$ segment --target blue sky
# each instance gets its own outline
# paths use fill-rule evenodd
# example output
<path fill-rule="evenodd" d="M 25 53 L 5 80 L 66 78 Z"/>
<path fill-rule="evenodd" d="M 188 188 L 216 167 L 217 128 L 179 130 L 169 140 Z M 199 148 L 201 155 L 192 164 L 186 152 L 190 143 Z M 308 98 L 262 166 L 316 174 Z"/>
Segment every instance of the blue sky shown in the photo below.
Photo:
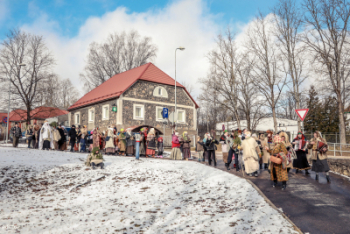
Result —
<path fill-rule="evenodd" d="M 151 10 L 156 10 L 164 7 L 175 1 L 153 0 L 148 1 L 142 0 L 34 0 L 30 1 L 24 0 L 0 0 L 0 4 L 5 8 L 5 13 L 0 22 L 0 36 L 2 39 L 10 29 L 16 27 L 20 27 L 24 24 L 30 24 L 34 22 L 39 14 L 45 13 L 50 20 L 54 20 L 58 24 L 56 28 L 63 36 L 73 36 L 77 34 L 79 29 L 84 23 L 87 18 L 94 16 L 99 17 L 108 12 L 112 11 L 121 6 L 126 7 L 130 13 L 135 12 L 145 12 Z M 259 9 L 267 14 L 271 8 L 278 0 L 206 0 L 207 9 L 206 10 L 217 16 L 217 22 L 224 26 L 228 24 L 245 23 L 250 21 L 257 13 Z"/>
<path fill-rule="evenodd" d="M 130 0 L 126 1 L 116 0 L 0 0 L 0 41 L 4 39 L 8 31 L 13 28 L 18 28 L 30 33 L 43 36 L 49 49 L 55 57 L 56 63 L 54 70 L 61 78 L 69 78 L 78 89 L 82 91 L 80 75 L 84 70 L 89 49 L 89 45 L 93 42 L 103 42 L 112 33 L 120 33 L 124 31 L 137 30 L 141 36 L 152 37 L 152 42 L 158 46 L 157 58 L 152 62 L 161 69 L 174 78 L 174 49 L 182 45 L 187 49 L 178 53 L 177 57 L 177 76 L 180 83 L 189 82 L 195 87 L 194 96 L 200 94 L 200 87 L 197 80 L 206 76 L 210 68 L 206 54 L 216 46 L 215 37 L 226 29 L 228 25 L 240 36 L 253 20 L 259 10 L 266 14 L 270 13 L 271 9 L 279 0 L 173 0 L 169 1 L 151 0 Z"/>

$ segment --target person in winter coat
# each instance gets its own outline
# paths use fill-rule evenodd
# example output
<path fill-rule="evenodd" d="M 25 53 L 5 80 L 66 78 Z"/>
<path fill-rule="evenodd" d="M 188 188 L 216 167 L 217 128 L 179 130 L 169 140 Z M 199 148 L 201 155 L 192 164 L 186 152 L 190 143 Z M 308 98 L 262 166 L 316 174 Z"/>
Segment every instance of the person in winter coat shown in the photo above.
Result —
<path fill-rule="evenodd" d="M 39 141 L 40 133 L 39 135 L 40 129 L 41 128 L 37 125 L 34 126 L 33 142 L 33 147 L 34 149 L 38 149 L 39 145 Z"/>
<path fill-rule="evenodd" d="M 196 148 L 195 150 L 198 154 L 198 162 L 203 161 L 204 161 L 204 146 L 203 148 L 204 143 L 203 142 L 200 138 L 200 136 L 197 136 Z"/>
<path fill-rule="evenodd" d="M 114 133 L 114 129 L 112 128 L 108 128 L 107 132 L 106 145 L 105 147 L 107 155 L 108 154 L 115 154 L 115 148 L 114 141 L 116 140 L 113 140 L 117 137 Z"/>
<path fill-rule="evenodd" d="M 279 133 L 279 134 L 283 143 L 284 143 L 287 150 L 288 151 L 287 156 L 287 170 L 288 174 L 291 168 L 292 170 L 293 166 L 293 158 L 294 160 L 291 150 L 292 152 L 292 144 L 290 143 L 288 134 L 285 132 L 283 131 Z"/>
<path fill-rule="evenodd" d="M 52 130 L 53 134 L 53 139 L 54 149 L 57 150 L 59 149 L 59 145 L 58 142 L 61 138 L 61 136 L 59 130 L 55 127 L 53 127 L 53 132 Z"/>
<path fill-rule="evenodd" d="M 181 153 L 180 148 L 179 133 L 175 131 L 175 129 L 174 128 L 174 133 L 172 135 L 172 149 L 170 158 L 174 160 L 182 160 L 182 156 Z"/>
<path fill-rule="evenodd" d="M 214 163 L 214 167 L 216 167 L 217 163 L 216 160 L 215 151 L 217 147 L 215 146 L 219 144 L 220 143 L 209 134 L 207 137 L 206 144 L 208 155 L 208 163 L 210 166 L 213 159 Z"/>
<path fill-rule="evenodd" d="M 86 144 L 88 136 L 88 134 L 87 130 L 86 125 L 84 125 L 81 130 L 80 147 L 80 152 L 85 152 L 86 150 Z"/>
<path fill-rule="evenodd" d="M 72 125 L 72 127 L 69 132 L 68 134 L 69 138 L 70 145 L 71 147 L 70 151 L 73 152 L 74 150 L 74 146 L 76 142 L 77 138 L 77 132 L 75 126 L 76 125 Z"/>
<path fill-rule="evenodd" d="M 266 145 L 266 148 L 271 156 L 270 157 L 270 170 L 271 172 L 270 177 L 273 182 L 273 187 L 276 187 L 278 181 L 282 182 L 282 190 L 286 190 L 286 184 L 288 180 L 287 163 L 287 158 L 286 156 L 288 152 L 280 136 L 278 134 L 274 136 L 274 145 L 273 149 L 269 150 Z"/>
<path fill-rule="evenodd" d="M 297 172 L 305 170 L 305 175 L 309 174 L 308 170 L 311 168 L 308 162 L 307 157 L 307 140 L 304 134 L 300 131 L 299 131 L 297 136 L 293 141 L 292 143 L 294 147 L 294 150 L 296 154 L 297 158 L 293 160 L 293 168 L 296 169 L 296 174 Z"/>
<path fill-rule="evenodd" d="M 273 138 L 273 134 L 272 130 L 267 130 L 267 137 L 263 137 L 263 134 L 261 137 L 261 143 L 263 148 L 262 157 L 262 161 L 264 165 L 265 170 L 269 169 L 268 168 L 269 163 L 270 155 L 269 151 L 273 149 L 274 145 Z"/>
<path fill-rule="evenodd" d="M 134 133 L 131 132 L 131 129 L 127 129 L 127 131 L 125 135 L 126 137 L 126 154 L 127 156 L 131 155 L 130 156 L 134 155 L 134 146 L 135 144 Z"/>
<path fill-rule="evenodd" d="M 33 138 L 34 133 L 33 126 L 30 125 L 26 131 L 26 135 L 28 146 L 28 148 L 31 148 L 31 145 Z"/>
<path fill-rule="evenodd" d="M 251 136 L 251 132 L 250 131 L 246 131 L 245 135 L 245 139 L 242 141 L 241 150 L 243 150 L 243 159 L 245 171 L 247 174 L 252 176 L 253 174 L 257 177 L 258 176 L 259 164 L 259 159 L 261 155 L 260 149 L 258 144 L 255 139 Z"/>
<path fill-rule="evenodd" d="M 152 156 L 154 159 L 155 155 L 156 145 L 156 140 L 155 129 L 153 128 L 151 128 L 147 136 L 147 144 L 146 157 L 148 156 Z"/>
<path fill-rule="evenodd" d="M 121 155 L 125 155 L 126 147 L 126 137 L 124 131 L 124 129 L 122 129 L 121 128 L 120 133 L 118 136 L 119 143 L 117 144 L 119 144 L 118 147 L 121 154 Z"/>
<path fill-rule="evenodd" d="M 163 157 L 164 148 L 163 139 L 162 137 L 158 137 L 158 142 L 157 147 L 158 151 L 157 155 L 160 157 Z"/>
<path fill-rule="evenodd" d="M 228 154 L 229 150 L 229 139 L 228 132 L 226 129 L 224 133 L 220 138 L 219 144 L 220 142 L 222 149 L 223 160 L 225 164 L 226 169 L 229 170 L 230 170 L 229 166 L 232 161 L 232 156 L 230 159 Z"/>
<path fill-rule="evenodd" d="M 262 150 L 262 147 L 260 139 L 259 139 L 255 133 L 250 137 L 254 138 L 257 143 L 259 147 L 260 152 L 259 157 L 259 169 L 262 169 L 263 165 L 262 160 L 262 152 L 261 154 Z"/>
<path fill-rule="evenodd" d="M 232 130 L 232 133 L 228 140 L 229 148 L 229 160 L 231 157 L 231 162 L 234 156 L 236 168 L 236 171 L 238 171 L 240 170 L 239 161 L 239 152 L 238 148 L 241 144 L 241 138 L 238 137 L 238 132 L 234 130 Z"/>
<path fill-rule="evenodd" d="M 64 151 L 66 148 L 66 139 L 63 127 L 61 126 L 60 125 L 58 129 L 60 136 L 60 141 L 59 139 L 58 144 L 59 150 Z"/>
<path fill-rule="evenodd" d="M 53 139 L 53 134 L 52 129 L 48 122 L 46 120 L 43 126 L 40 131 L 39 149 L 47 150 L 52 149 L 54 148 Z"/>
<path fill-rule="evenodd" d="M 15 123 L 15 125 L 11 130 L 11 131 L 13 138 L 13 147 L 18 147 L 19 140 L 22 135 L 21 130 L 21 129 L 18 125 L 18 123 Z"/>
<path fill-rule="evenodd" d="M 311 170 L 315 172 L 317 174 L 316 175 L 315 179 L 318 180 L 319 178 L 319 173 L 322 172 L 326 172 L 326 178 L 328 183 L 330 183 L 329 170 L 330 170 L 327 159 L 327 153 L 328 148 L 326 140 L 323 138 L 321 132 L 317 131 L 316 131 L 313 138 L 311 139 L 308 148 L 313 151 L 311 152 L 312 168 Z"/>
<path fill-rule="evenodd" d="M 103 156 L 100 152 L 100 151 L 99 147 L 94 147 L 92 151 L 88 156 L 85 163 L 86 166 L 91 166 L 93 170 L 97 168 L 95 167 L 100 167 L 102 169 L 104 168 L 103 157 Z"/>
<path fill-rule="evenodd" d="M 183 136 L 180 142 L 180 143 L 182 146 L 183 157 L 187 162 L 188 160 L 191 156 L 191 148 L 190 143 L 191 141 L 189 137 L 188 138 L 188 134 L 185 130 L 185 132 L 183 132 Z"/>

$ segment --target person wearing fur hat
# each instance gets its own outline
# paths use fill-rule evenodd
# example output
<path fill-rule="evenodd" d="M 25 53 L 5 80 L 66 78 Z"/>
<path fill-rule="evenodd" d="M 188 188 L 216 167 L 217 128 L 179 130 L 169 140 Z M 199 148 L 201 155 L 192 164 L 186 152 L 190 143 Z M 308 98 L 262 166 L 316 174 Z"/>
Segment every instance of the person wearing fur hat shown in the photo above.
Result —
<path fill-rule="evenodd" d="M 190 157 L 191 157 L 191 153 L 190 148 L 191 148 L 190 143 L 191 141 L 186 130 L 185 132 L 184 130 L 182 138 L 180 141 L 180 143 L 182 146 L 183 157 L 187 162 Z"/>
<path fill-rule="evenodd" d="M 269 162 L 270 156 L 269 150 L 272 150 L 274 146 L 273 137 L 273 132 L 272 130 L 268 130 L 266 131 L 267 135 L 265 138 L 262 134 L 261 138 L 262 138 L 261 142 L 263 150 L 262 153 L 262 161 L 264 165 L 264 168 L 265 170 L 268 169 Z"/>
<path fill-rule="evenodd" d="M 203 159 L 204 153 L 203 140 L 201 140 L 200 136 L 197 136 L 196 148 L 195 150 L 198 154 L 198 162 L 204 161 L 204 157 Z"/>
<path fill-rule="evenodd" d="M 134 155 L 134 150 L 135 140 L 134 133 L 132 133 L 130 128 L 128 128 L 125 135 L 126 137 L 126 154 L 127 156 L 131 155 L 130 156 Z"/>
<path fill-rule="evenodd" d="M 115 154 L 115 143 L 114 145 L 115 140 L 113 140 L 117 137 L 114 133 L 114 129 L 110 127 L 107 129 L 107 133 L 106 142 L 105 151 L 107 155 L 111 154 Z"/>
<path fill-rule="evenodd" d="M 310 166 L 307 159 L 307 140 L 304 134 L 300 131 L 299 131 L 297 135 L 297 137 L 295 137 L 292 143 L 294 147 L 294 150 L 296 154 L 297 158 L 296 157 L 293 161 L 293 168 L 296 169 L 296 174 L 297 172 L 305 170 L 305 175 L 309 174 L 308 170 L 310 169 Z"/>
<path fill-rule="evenodd" d="M 182 160 L 182 157 L 180 149 L 181 144 L 180 143 L 179 138 L 179 134 L 174 128 L 174 133 L 172 135 L 172 149 L 171 153 L 170 158 L 174 160 Z"/>
<path fill-rule="evenodd" d="M 156 144 L 156 140 L 155 129 L 153 128 L 151 128 L 147 136 L 147 142 L 146 157 L 150 156 L 154 158 L 155 156 Z"/>
<path fill-rule="evenodd" d="M 247 174 L 252 176 L 253 174 L 257 177 L 258 176 L 259 164 L 259 159 L 261 155 L 260 149 L 258 144 L 255 139 L 251 136 L 251 132 L 246 130 L 245 135 L 245 139 L 242 141 L 241 150 L 243 150 L 243 159 L 245 171 Z"/>
<path fill-rule="evenodd" d="M 216 139 L 209 134 L 208 133 L 206 143 L 208 158 L 208 164 L 211 165 L 211 162 L 214 161 L 214 167 L 216 167 L 217 163 L 216 159 L 215 152 L 217 148 L 216 145 L 220 144 L 219 143 Z M 213 136 L 215 132 L 213 130 Z"/>
<path fill-rule="evenodd" d="M 121 155 L 125 155 L 126 147 L 126 137 L 124 131 L 124 129 L 122 129 L 121 128 L 120 133 L 118 136 L 119 143 L 117 144 L 119 144 L 118 147 L 121 154 Z"/>
<path fill-rule="evenodd" d="M 86 160 L 85 165 L 88 166 L 92 167 L 92 169 L 96 169 L 96 167 L 100 167 L 102 169 L 104 168 L 103 157 L 103 156 L 100 152 L 100 148 L 98 147 L 94 147 L 92 151 L 88 156 Z"/>
<path fill-rule="evenodd" d="M 312 149 L 311 155 L 312 165 L 312 169 L 310 169 L 316 173 L 316 175 L 315 179 L 318 180 L 319 178 L 319 173 L 322 172 L 326 172 L 326 178 L 328 183 L 330 183 L 329 170 L 330 170 L 327 159 L 327 153 L 328 148 L 326 140 L 323 138 L 321 132 L 317 131 L 316 131 L 313 138 L 311 139 L 309 145 L 308 143 L 308 147 L 311 151 Z"/>
<path fill-rule="evenodd" d="M 282 182 L 282 190 L 286 190 L 286 182 L 288 181 L 287 162 L 287 158 L 286 156 L 288 152 L 280 136 L 278 134 L 274 136 L 274 146 L 271 150 L 266 147 L 266 149 L 270 154 L 270 162 L 271 160 L 270 167 L 270 173 L 271 171 L 270 177 L 273 182 L 273 187 L 276 187 L 277 183 L 278 182 Z"/>

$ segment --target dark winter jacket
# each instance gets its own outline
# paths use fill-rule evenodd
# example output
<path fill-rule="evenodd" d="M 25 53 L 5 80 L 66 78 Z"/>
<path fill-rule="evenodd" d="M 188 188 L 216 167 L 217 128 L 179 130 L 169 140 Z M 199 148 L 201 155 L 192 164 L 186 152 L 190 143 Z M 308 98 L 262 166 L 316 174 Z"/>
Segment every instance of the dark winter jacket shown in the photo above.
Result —
<path fill-rule="evenodd" d="M 130 133 L 130 135 L 127 131 L 125 135 L 126 136 L 127 144 L 126 142 L 127 147 L 130 146 L 136 145 L 135 144 L 135 138 L 133 133 Z"/>
<path fill-rule="evenodd" d="M 76 129 L 75 128 L 71 128 L 68 134 L 68 135 L 70 138 L 70 143 L 75 143 L 76 142 L 77 134 Z"/>
<path fill-rule="evenodd" d="M 216 148 L 215 144 L 217 145 L 220 143 L 215 139 L 211 139 L 209 140 L 209 139 L 207 140 L 205 145 L 206 145 L 208 151 L 211 150 L 216 150 Z"/>
<path fill-rule="evenodd" d="M 20 136 L 21 138 L 22 132 L 21 134 L 21 129 L 18 127 L 14 126 L 11 130 L 11 131 L 13 135 L 13 137 L 19 138 Z"/>

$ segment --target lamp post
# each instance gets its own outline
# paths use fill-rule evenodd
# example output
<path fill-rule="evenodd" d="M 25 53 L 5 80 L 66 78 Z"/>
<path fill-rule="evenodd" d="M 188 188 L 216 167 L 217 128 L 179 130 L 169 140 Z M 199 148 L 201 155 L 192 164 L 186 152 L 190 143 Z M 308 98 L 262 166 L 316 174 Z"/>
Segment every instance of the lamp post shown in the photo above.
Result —
<path fill-rule="evenodd" d="M 175 111 L 173 117 L 173 124 L 175 124 L 175 120 L 175 116 L 177 115 L 177 93 L 176 89 L 177 91 L 176 86 L 177 88 L 176 83 L 176 51 L 178 50 L 182 50 L 182 51 L 186 49 L 183 47 L 179 47 L 175 49 Z M 175 125 L 175 129 L 177 128 L 176 125 Z"/>
<path fill-rule="evenodd" d="M 9 116 L 10 112 L 10 98 L 11 94 L 10 96 L 11 92 L 10 88 L 11 86 L 11 80 L 9 77 L 9 95 L 8 108 L 7 123 L 7 129 L 6 140 L 6 144 L 8 143 L 9 133 L 9 126 L 10 120 Z M 20 79 L 20 70 L 22 66 L 26 66 L 27 65 L 23 63 L 19 63 L 21 64 L 18 64 L 19 68 L 18 72 L 18 76 Z"/>

